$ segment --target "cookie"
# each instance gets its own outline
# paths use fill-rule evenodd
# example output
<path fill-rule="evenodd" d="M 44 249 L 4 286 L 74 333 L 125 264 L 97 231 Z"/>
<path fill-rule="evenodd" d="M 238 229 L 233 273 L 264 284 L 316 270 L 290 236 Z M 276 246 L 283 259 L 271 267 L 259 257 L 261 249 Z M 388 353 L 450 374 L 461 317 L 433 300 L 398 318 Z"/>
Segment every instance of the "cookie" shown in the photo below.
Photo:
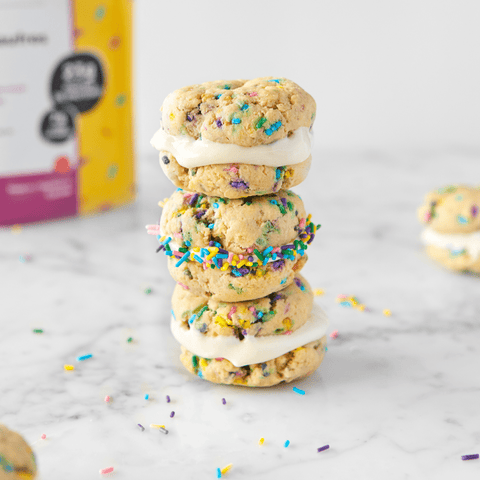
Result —
<path fill-rule="evenodd" d="M 22 437 L 17 433 L 0 424 L 0 480 L 34 480 L 37 471 L 35 458 L 31 449 Z"/>
<path fill-rule="evenodd" d="M 430 193 L 426 196 L 425 203 L 418 211 L 419 219 L 427 226 L 422 233 L 421 238 L 426 247 L 427 254 L 432 258 L 448 268 L 457 271 L 467 271 L 480 274 L 480 188 L 464 186 L 451 185 Z"/>
<path fill-rule="evenodd" d="M 441 188 L 426 195 L 424 204 L 419 208 L 418 213 L 420 221 L 438 233 L 447 234 L 466 234 L 475 232 L 480 230 L 480 187 L 474 187 L 455 185 L 451 185 L 446 187 Z"/>
<path fill-rule="evenodd" d="M 177 284 L 172 299 L 172 309 L 174 317 L 184 330 L 195 329 L 207 337 L 232 336 L 242 340 L 247 336 L 289 335 L 304 325 L 309 318 L 313 305 L 313 293 L 308 283 L 302 276 L 297 274 L 291 285 L 265 297 L 243 302 L 225 302 L 216 300 L 204 294 L 197 296 Z"/>
<path fill-rule="evenodd" d="M 194 355 L 183 346 L 180 360 L 188 371 L 204 379 L 214 383 L 237 385 L 252 387 L 264 387 L 291 382 L 309 375 L 317 369 L 323 360 L 326 349 L 326 335 L 318 340 L 306 344 L 274 359 L 259 363 L 238 367 L 234 366 L 230 361 L 224 358 L 216 358 L 208 359 Z"/>
<path fill-rule="evenodd" d="M 264 77 L 251 80 L 240 80 L 216 81 L 184 87 L 169 94 L 162 105 L 162 120 L 164 131 L 173 136 L 186 135 L 195 139 L 204 139 L 219 143 L 230 143 L 245 147 L 250 147 L 268 144 L 284 138 L 301 127 L 311 127 L 315 116 L 316 106 L 314 99 L 295 83 L 284 78 Z"/>
<path fill-rule="evenodd" d="M 266 77 L 248 81 L 243 80 L 210 82 L 183 88 L 172 93 L 165 100 L 163 106 L 162 125 L 152 139 L 152 145 L 160 151 L 160 163 L 168 178 L 178 187 L 205 194 L 233 198 L 266 194 L 297 185 L 305 179 L 311 164 L 312 135 L 311 128 L 315 115 L 315 103 L 312 97 L 297 85 L 289 80 L 282 78 Z"/>
<path fill-rule="evenodd" d="M 262 195 L 277 192 L 281 189 L 289 189 L 301 183 L 306 177 L 311 165 L 311 156 L 302 162 L 294 165 L 288 165 L 276 167 L 272 166 L 228 163 L 224 164 L 208 165 L 191 168 L 187 168 L 180 165 L 172 154 L 165 151 L 160 151 L 160 164 L 164 172 L 174 185 L 183 189 L 208 195 L 233 199 L 256 195 Z"/>
<path fill-rule="evenodd" d="M 224 199 L 220 197 L 211 197 L 178 190 L 166 202 L 159 226 L 147 226 L 149 233 L 159 234 L 160 248 L 169 257 L 168 266 L 172 277 L 195 295 L 201 295 L 205 292 L 216 299 L 226 301 L 242 301 L 265 296 L 289 285 L 306 262 L 306 250 L 314 238 L 317 228 L 305 214 L 302 199 L 290 191 L 281 191 L 276 194 L 238 199 Z"/>

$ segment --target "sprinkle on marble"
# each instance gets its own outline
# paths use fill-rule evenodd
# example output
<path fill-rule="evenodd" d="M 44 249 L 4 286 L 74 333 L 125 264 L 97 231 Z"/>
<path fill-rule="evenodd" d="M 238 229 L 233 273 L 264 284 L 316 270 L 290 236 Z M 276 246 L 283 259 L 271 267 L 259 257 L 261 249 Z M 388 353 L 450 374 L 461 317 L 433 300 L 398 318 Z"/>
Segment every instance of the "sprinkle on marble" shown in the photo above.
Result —
<path fill-rule="evenodd" d="M 103 475 L 108 474 L 114 471 L 114 467 L 108 467 L 104 469 L 101 469 L 99 473 Z"/>
<path fill-rule="evenodd" d="M 225 398 L 222 398 L 222 404 L 225 405 L 227 403 Z"/>
<path fill-rule="evenodd" d="M 305 391 L 300 389 L 296 387 L 293 387 L 293 391 L 298 394 L 303 395 L 305 395 Z"/>
<path fill-rule="evenodd" d="M 107 395 L 104 400 L 106 402 L 104 403 L 109 403 L 111 401 L 111 397 L 108 395 Z"/>
<path fill-rule="evenodd" d="M 389 309 L 384 309 L 382 313 L 386 316 L 389 317 L 393 314 L 392 313 Z"/>
<path fill-rule="evenodd" d="M 144 398 L 145 400 L 149 400 L 149 394 L 145 394 Z"/>
<path fill-rule="evenodd" d="M 330 333 L 330 337 L 333 339 L 336 339 L 338 336 L 338 330 L 334 330 L 334 331 Z"/>
<path fill-rule="evenodd" d="M 32 257 L 30 254 L 26 254 L 24 255 L 20 255 L 19 257 L 19 261 L 22 263 L 26 263 L 31 261 Z"/>
<path fill-rule="evenodd" d="M 47 438 L 46 434 L 42 434 L 41 437 L 42 440 L 45 440 Z"/>
<path fill-rule="evenodd" d="M 467 454 L 469 455 L 464 455 L 461 457 L 463 461 L 470 460 L 479 459 L 480 454 Z"/>
<path fill-rule="evenodd" d="M 72 365 L 70 365 L 66 364 L 65 366 L 64 364 L 64 369 L 67 371 L 72 371 L 76 368 Z"/>
<path fill-rule="evenodd" d="M 260 446 L 264 444 L 265 439 L 263 437 L 259 439 L 258 443 Z"/>
<path fill-rule="evenodd" d="M 339 294 L 336 298 L 336 302 L 340 304 L 343 307 L 354 308 L 358 310 L 364 311 L 365 309 L 365 305 L 361 304 L 358 298 L 354 296 L 348 296 L 344 294 Z"/>
<path fill-rule="evenodd" d="M 226 473 L 232 468 L 233 464 L 229 464 L 226 466 L 222 469 L 221 468 L 221 473 L 222 475 Z"/>
<path fill-rule="evenodd" d="M 324 290 L 320 289 L 316 289 L 313 292 L 315 297 L 316 296 L 320 296 L 325 294 Z"/>
<path fill-rule="evenodd" d="M 93 354 L 88 354 L 81 356 L 77 357 L 77 361 L 83 361 L 89 359 L 93 357 Z"/>
<path fill-rule="evenodd" d="M 142 432 L 145 431 L 145 427 L 142 426 L 144 425 L 138 424 L 137 425 L 141 430 Z"/>
<path fill-rule="evenodd" d="M 166 395 L 166 399 L 167 403 L 170 403 L 171 401 L 170 396 L 168 395 Z"/>
<path fill-rule="evenodd" d="M 43 329 L 33 329 L 33 333 L 37 334 L 41 334 L 45 332 L 44 331 Z"/>
<path fill-rule="evenodd" d="M 170 418 L 173 418 L 175 416 L 175 412 L 173 410 L 170 414 Z"/>
<path fill-rule="evenodd" d="M 331 447 L 327 444 L 328 445 L 325 445 L 321 447 L 317 448 L 317 452 L 321 452 L 326 450 L 330 448 Z"/>
<path fill-rule="evenodd" d="M 288 440 L 284 443 L 284 447 L 286 448 L 290 445 L 290 441 Z"/>
<path fill-rule="evenodd" d="M 222 474 L 221 473 L 221 469 L 219 468 L 217 468 L 217 472 L 215 473 L 217 473 L 217 477 L 218 479 L 221 478 Z"/>
<path fill-rule="evenodd" d="M 128 343 L 132 343 L 133 341 L 133 337 L 128 337 L 127 342 Z"/>
<path fill-rule="evenodd" d="M 152 288 L 150 287 L 148 287 L 144 289 L 144 293 L 147 295 L 151 294 L 152 292 Z"/>

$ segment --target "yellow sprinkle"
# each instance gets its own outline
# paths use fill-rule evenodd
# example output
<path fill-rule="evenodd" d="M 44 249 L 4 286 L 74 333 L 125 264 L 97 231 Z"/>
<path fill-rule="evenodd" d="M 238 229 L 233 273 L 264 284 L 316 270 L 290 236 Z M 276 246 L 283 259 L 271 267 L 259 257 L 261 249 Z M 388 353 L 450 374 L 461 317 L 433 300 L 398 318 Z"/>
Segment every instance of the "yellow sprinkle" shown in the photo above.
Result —
<path fill-rule="evenodd" d="M 222 475 L 226 473 L 232 468 L 233 464 L 229 464 L 221 470 L 221 473 Z"/>
<path fill-rule="evenodd" d="M 232 260 L 231 265 L 233 266 L 237 266 L 237 262 L 234 260 Z"/>
<path fill-rule="evenodd" d="M 194 246 L 193 251 L 196 253 L 200 252 L 200 247 L 195 247 Z"/>
<path fill-rule="evenodd" d="M 253 263 L 251 262 L 246 262 L 246 264 L 245 265 L 249 267 L 253 266 Z"/>
<path fill-rule="evenodd" d="M 169 117 L 170 117 L 171 121 L 172 120 L 176 117 L 175 116 L 172 112 Z"/>
<path fill-rule="evenodd" d="M 287 317 L 282 322 L 282 323 L 287 331 L 291 329 L 292 325 L 292 323 L 291 319 Z"/>
<path fill-rule="evenodd" d="M 150 428 L 165 428 L 165 425 L 154 424 L 150 424 Z"/>
<path fill-rule="evenodd" d="M 64 365 L 64 369 L 67 371 L 72 371 L 76 368 L 72 365 L 66 365 L 68 364 Z"/>
<path fill-rule="evenodd" d="M 391 311 L 388 309 L 384 309 L 383 312 L 384 315 L 387 316 L 387 317 L 392 315 Z"/>
<path fill-rule="evenodd" d="M 363 311 L 365 310 L 365 305 L 361 304 L 360 303 L 357 307 L 358 310 Z"/>
<path fill-rule="evenodd" d="M 206 257 L 206 259 L 207 261 L 213 258 L 218 252 L 218 247 L 213 247 L 210 254 Z"/>
<path fill-rule="evenodd" d="M 314 296 L 320 296 L 325 294 L 324 290 L 320 289 L 315 289 L 314 292 Z"/>
<path fill-rule="evenodd" d="M 237 263 L 240 259 L 239 258 L 235 253 L 233 256 L 233 261 L 234 259 Z"/>
<path fill-rule="evenodd" d="M 311 238 L 309 234 L 304 240 L 303 238 L 303 242 L 305 243 L 309 243 L 308 242 L 310 239 Z"/>
<path fill-rule="evenodd" d="M 220 270 L 223 271 L 228 270 L 226 269 L 230 266 L 228 262 L 224 262 Z"/>
<path fill-rule="evenodd" d="M 263 437 L 259 439 L 258 443 L 259 445 L 263 445 L 265 440 Z"/>
<path fill-rule="evenodd" d="M 208 362 L 205 358 L 201 358 L 200 361 L 200 365 L 202 368 L 206 368 L 208 366 Z"/>
<path fill-rule="evenodd" d="M 244 260 L 240 261 L 237 265 L 237 268 L 241 268 L 242 266 L 246 264 L 246 260 Z"/>
<path fill-rule="evenodd" d="M 218 315 L 214 318 L 214 322 L 219 325 L 223 327 L 227 327 L 232 324 L 231 321 L 230 321 L 223 317 L 219 315 Z"/>
<path fill-rule="evenodd" d="M 315 234 L 317 229 L 316 225 L 313 225 L 313 233 Z"/>
<path fill-rule="evenodd" d="M 256 274 L 256 276 L 260 277 L 263 276 L 263 272 L 259 269 L 257 269 Z"/>
<path fill-rule="evenodd" d="M 311 219 L 311 214 L 310 214 L 307 216 L 306 223 L 310 223 Z"/>

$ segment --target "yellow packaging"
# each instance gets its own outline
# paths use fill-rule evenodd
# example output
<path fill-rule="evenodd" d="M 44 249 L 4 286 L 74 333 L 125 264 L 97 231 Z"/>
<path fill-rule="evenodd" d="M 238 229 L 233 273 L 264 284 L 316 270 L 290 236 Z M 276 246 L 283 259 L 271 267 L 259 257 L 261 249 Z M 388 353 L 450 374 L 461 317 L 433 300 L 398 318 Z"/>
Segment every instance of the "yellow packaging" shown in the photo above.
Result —
<path fill-rule="evenodd" d="M 10 0 L 0 0 L 0 117 L 0 225 L 42 221 L 67 216 L 103 211 L 132 201 L 135 195 L 132 110 L 132 0 L 45 0 L 16 4 Z"/>

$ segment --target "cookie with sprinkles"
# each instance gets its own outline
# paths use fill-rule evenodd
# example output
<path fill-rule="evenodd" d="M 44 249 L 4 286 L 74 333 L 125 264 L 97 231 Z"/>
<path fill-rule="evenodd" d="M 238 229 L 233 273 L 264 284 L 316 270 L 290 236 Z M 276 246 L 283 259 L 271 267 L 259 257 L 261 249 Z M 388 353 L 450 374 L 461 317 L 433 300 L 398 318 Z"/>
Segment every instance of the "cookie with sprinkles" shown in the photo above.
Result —
<path fill-rule="evenodd" d="M 21 436 L 17 433 L 0 424 L 0 479 L 23 480 L 33 480 L 36 476 L 37 470 L 35 457 L 30 447 Z"/>
<path fill-rule="evenodd" d="M 162 107 L 162 125 L 153 138 L 152 143 L 160 152 L 160 163 L 165 173 L 175 185 L 192 191 L 229 198 L 239 198 L 254 195 L 262 195 L 298 185 L 305 179 L 311 164 L 312 135 L 311 129 L 315 116 L 316 105 L 312 97 L 295 83 L 284 78 L 265 77 L 252 80 L 240 80 L 208 82 L 179 89 L 167 96 Z"/>
<path fill-rule="evenodd" d="M 169 270 L 174 279 L 195 295 L 206 294 L 222 301 L 242 301 L 262 297 L 287 286 L 294 281 L 295 273 L 300 271 L 306 261 L 306 250 L 315 237 L 318 226 L 311 222 L 311 217 L 306 215 L 302 200 L 291 191 L 281 191 L 275 194 L 249 197 L 245 199 L 227 199 L 190 193 L 179 189 L 166 202 L 159 225 L 147 226 L 148 232 L 157 235 L 160 242 L 159 251 L 163 251 L 168 257 Z"/>
<path fill-rule="evenodd" d="M 458 185 L 448 185 L 426 195 L 425 202 L 418 210 L 418 216 L 420 220 L 426 227 L 422 233 L 421 237 L 426 249 L 426 253 L 436 261 L 448 268 L 456 271 L 480 274 L 480 187 L 473 187 Z"/>

